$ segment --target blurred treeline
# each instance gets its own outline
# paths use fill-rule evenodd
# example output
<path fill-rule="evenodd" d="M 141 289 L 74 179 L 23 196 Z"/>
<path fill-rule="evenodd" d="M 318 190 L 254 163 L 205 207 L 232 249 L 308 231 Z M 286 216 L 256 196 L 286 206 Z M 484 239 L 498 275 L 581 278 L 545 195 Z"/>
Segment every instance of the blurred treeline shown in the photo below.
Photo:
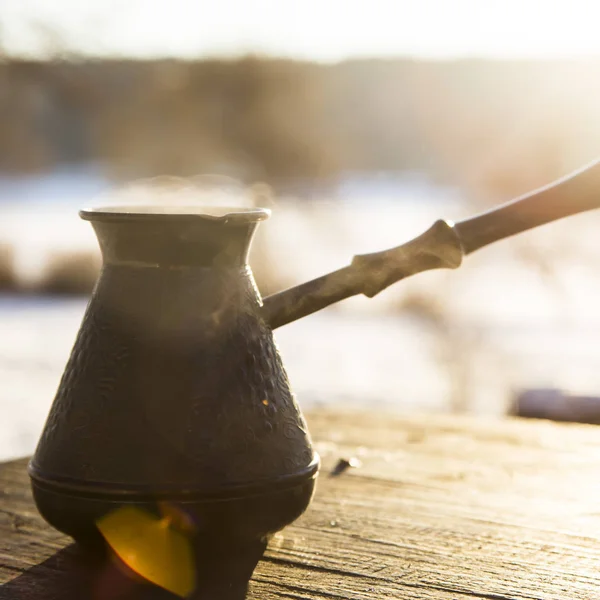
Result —
<path fill-rule="evenodd" d="M 346 172 L 422 170 L 444 180 L 506 196 L 545 182 L 594 157 L 600 147 L 600 61 L 497 62 L 480 60 L 433 62 L 410 60 L 356 60 L 330 65 L 248 57 L 233 60 L 159 61 L 110 60 L 71 62 L 38 62 L 15 60 L 0 62 L 0 171 L 14 173 L 45 171 L 65 163 L 100 162 L 117 180 L 165 174 L 185 176 L 205 172 L 227 173 L 246 181 L 263 180 L 275 185 L 308 179 L 327 182 Z"/>

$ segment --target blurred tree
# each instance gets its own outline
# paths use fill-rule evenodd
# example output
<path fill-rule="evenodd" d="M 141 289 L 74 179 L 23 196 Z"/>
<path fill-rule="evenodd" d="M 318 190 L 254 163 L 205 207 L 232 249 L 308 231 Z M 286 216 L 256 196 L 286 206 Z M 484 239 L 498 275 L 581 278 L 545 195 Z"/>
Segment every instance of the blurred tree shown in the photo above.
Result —
<path fill-rule="evenodd" d="M 385 171 L 422 170 L 467 187 L 484 200 L 510 196 L 550 180 L 594 156 L 600 144 L 600 121 L 595 114 L 600 95 L 596 76 L 599 61 L 507 62 L 468 60 L 439 63 L 409 60 L 358 60 L 328 66 L 287 60 L 250 57 L 232 60 L 78 61 L 71 56 L 69 61 L 42 62 L 7 60 L 0 63 L 0 169 L 4 171 L 31 171 L 79 161 L 102 161 L 116 178 L 130 179 L 165 174 L 185 176 L 209 172 L 228 174 L 246 181 L 264 180 L 274 184 L 299 180 L 327 181 L 344 171 Z"/>

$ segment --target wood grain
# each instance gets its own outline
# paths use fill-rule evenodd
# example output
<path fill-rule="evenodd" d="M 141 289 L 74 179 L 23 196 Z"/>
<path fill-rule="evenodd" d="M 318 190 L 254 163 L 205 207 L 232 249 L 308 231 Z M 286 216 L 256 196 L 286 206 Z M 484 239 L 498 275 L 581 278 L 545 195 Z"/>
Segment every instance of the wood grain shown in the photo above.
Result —
<path fill-rule="evenodd" d="M 593 600 L 600 595 L 600 428 L 517 420 L 497 421 L 435 416 L 404 417 L 339 411 L 307 415 L 324 465 L 314 503 L 301 519 L 273 538 L 251 581 L 248 597 L 253 600 L 288 599 L 393 599 Z M 77 552 L 68 540 L 43 523 L 32 502 L 25 470 L 26 460 L 0 465 L 0 582 L 7 583 L 0 590 L 0 598 L 44 599 L 77 597 L 77 581 L 88 566 L 74 570 Z M 339 476 L 330 475 L 340 458 L 359 457 L 362 467 L 345 469 Z M 145 586 L 143 598 L 173 598 L 165 592 Z"/>

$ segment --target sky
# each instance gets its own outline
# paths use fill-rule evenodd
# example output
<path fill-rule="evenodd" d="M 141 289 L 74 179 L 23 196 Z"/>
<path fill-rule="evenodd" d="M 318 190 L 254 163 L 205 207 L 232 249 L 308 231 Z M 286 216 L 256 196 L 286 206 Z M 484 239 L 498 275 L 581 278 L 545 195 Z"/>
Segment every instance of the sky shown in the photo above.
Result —
<path fill-rule="evenodd" d="M 44 56 L 51 48 L 90 55 L 144 57 L 174 56 L 187 58 L 237 55 L 251 53 L 284 56 L 329 62 L 354 57 L 383 56 L 410 56 L 426 58 L 486 57 L 503 58 L 544 58 L 600 55 L 600 0 L 301 0 L 84 0 L 0 0 L 0 43 L 5 51 L 17 55 Z"/>

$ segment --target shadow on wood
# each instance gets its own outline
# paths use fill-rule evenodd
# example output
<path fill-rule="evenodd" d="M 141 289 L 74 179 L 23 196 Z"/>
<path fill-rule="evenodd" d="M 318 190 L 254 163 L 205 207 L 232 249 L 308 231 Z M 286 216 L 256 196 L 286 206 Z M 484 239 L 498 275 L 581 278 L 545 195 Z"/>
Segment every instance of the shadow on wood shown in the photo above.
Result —
<path fill-rule="evenodd" d="M 119 560 L 102 552 L 85 552 L 77 545 L 71 544 L 41 563 L 32 567 L 0 588 L 0 600 L 175 600 L 178 596 L 144 581 Z M 236 547 L 213 545 L 197 552 L 197 590 L 189 597 L 194 600 L 242 600 L 246 597 L 249 580 L 266 547 L 266 541 L 257 541 L 252 546 Z"/>

